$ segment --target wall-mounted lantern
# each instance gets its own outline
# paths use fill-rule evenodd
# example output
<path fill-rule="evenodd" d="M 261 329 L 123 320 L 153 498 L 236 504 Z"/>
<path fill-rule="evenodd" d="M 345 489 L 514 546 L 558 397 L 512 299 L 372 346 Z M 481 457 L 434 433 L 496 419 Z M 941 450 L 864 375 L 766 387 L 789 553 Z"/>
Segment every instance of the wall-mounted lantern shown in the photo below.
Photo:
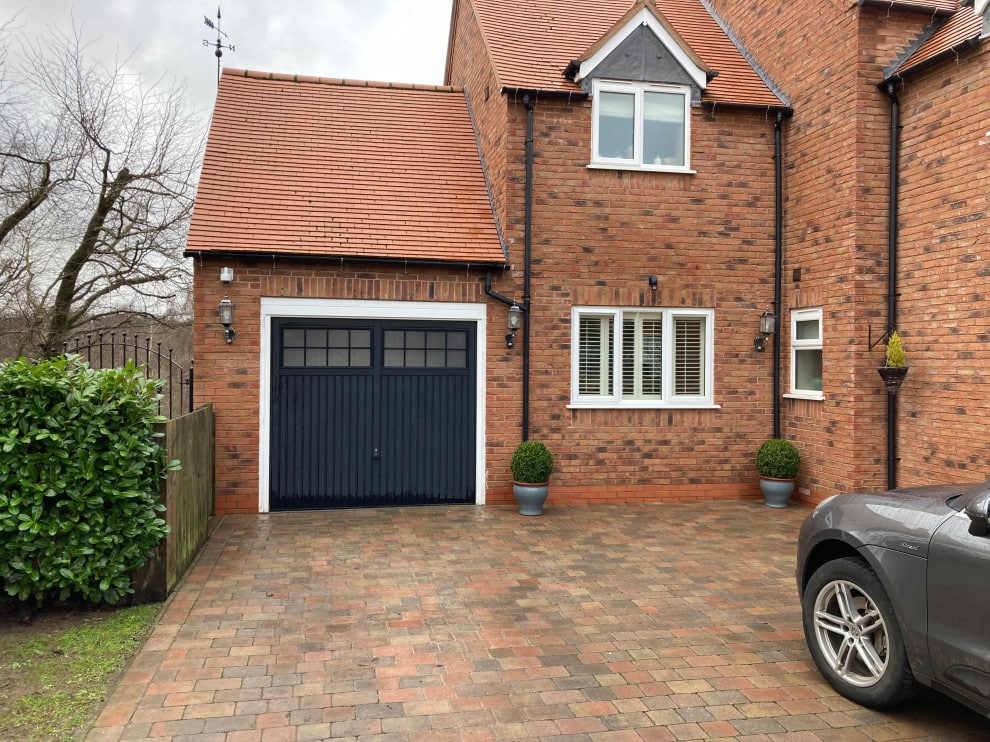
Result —
<path fill-rule="evenodd" d="M 514 346 L 515 332 L 520 329 L 522 320 L 523 310 L 518 304 L 513 303 L 508 311 L 508 317 L 507 324 L 509 332 L 505 335 L 506 345 L 509 349 Z"/>
<path fill-rule="evenodd" d="M 754 347 L 756 351 L 761 352 L 765 351 L 765 345 L 768 338 L 776 332 L 776 327 L 777 317 L 771 310 L 765 310 L 760 317 L 759 331 L 760 333 L 754 340 Z"/>
<path fill-rule="evenodd" d="M 227 344 L 232 344 L 235 332 L 232 326 L 233 322 L 234 305 L 230 299 L 225 295 L 218 305 L 219 320 L 224 329 L 224 334 Z"/>

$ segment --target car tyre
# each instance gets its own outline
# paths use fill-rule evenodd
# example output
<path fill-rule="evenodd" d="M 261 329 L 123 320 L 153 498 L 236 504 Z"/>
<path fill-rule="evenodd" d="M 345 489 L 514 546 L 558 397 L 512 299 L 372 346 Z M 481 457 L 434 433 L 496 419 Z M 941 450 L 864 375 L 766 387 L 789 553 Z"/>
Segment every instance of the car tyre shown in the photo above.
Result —
<path fill-rule="evenodd" d="M 856 558 L 843 558 L 826 563 L 812 575 L 803 593 L 802 609 L 805 638 L 815 663 L 826 680 L 842 695 L 862 705 L 874 708 L 890 708 L 910 698 L 917 688 L 908 660 L 900 628 L 892 606 L 878 577 L 864 561 Z"/>

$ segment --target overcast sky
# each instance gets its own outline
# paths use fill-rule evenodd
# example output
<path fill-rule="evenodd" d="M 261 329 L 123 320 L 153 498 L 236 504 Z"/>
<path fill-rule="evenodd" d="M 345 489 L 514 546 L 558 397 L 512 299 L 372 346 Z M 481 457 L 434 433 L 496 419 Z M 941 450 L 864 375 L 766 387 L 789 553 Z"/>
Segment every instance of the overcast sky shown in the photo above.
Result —
<path fill-rule="evenodd" d="M 222 59 L 224 67 L 366 80 L 442 84 L 452 0 L 226 0 L 220 4 L 223 43 L 235 46 L 235 51 L 225 50 Z M 216 42 L 216 33 L 204 24 L 204 15 L 216 23 L 217 0 L 0 0 L 0 26 L 12 19 L 23 36 L 41 37 L 53 26 L 68 31 L 81 25 L 84 38 L 93 42 L 92 50 L 111 61 L 118 49 L 122 58 L 134 52 L 130 68 L 156 77 L 164 73 L 186 84 L 191 109 L 211 111 L 215 94 L 217 67 L 213 47 L 204 46 L 203 41 Z"/>

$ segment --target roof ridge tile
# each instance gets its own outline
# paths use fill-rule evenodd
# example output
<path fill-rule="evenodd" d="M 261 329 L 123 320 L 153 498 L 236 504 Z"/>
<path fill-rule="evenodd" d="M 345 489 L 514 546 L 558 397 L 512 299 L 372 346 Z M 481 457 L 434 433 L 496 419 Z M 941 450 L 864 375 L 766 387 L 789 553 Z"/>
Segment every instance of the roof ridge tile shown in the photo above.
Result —
<path fill-rule="evenodd" d="M 385 81 L 375 81 L 345 78 L 335 78 L 329 77 L 260 71 L 225 67 L 222 74 L 234 77 L 243 77 L 252 79 L 354 87 L 359 87 L 389 90 L 417 90 L 435 92 L 464 93 L 464 86 L 456 86 L 415 83 L 405 83 Z"/>

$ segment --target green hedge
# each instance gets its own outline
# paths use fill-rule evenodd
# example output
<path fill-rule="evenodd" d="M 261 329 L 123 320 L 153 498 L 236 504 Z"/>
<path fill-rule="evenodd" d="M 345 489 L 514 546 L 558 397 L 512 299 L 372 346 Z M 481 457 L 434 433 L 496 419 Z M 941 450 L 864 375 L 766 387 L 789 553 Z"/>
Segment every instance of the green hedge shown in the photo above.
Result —
<path fill-rule="evenodd" d="M 159 497 L 160 478 L 179 462 L 168 464 L 153 425 L 164 420 L 156 412 L 160 382 L 146 380 L 141 369 L 129 362 L 124 368 L 95 370 L 75 355 L 35 363 L 23 359 L 0 364 L 0 582 L 6 594 L 19 601 L 49 602 L 81 599 L 93 603 L 117 603 L 122 596 L 133 592 L 129 575 L 145 563 L 169 528 L 157 514 L 164 510 Z"/>

